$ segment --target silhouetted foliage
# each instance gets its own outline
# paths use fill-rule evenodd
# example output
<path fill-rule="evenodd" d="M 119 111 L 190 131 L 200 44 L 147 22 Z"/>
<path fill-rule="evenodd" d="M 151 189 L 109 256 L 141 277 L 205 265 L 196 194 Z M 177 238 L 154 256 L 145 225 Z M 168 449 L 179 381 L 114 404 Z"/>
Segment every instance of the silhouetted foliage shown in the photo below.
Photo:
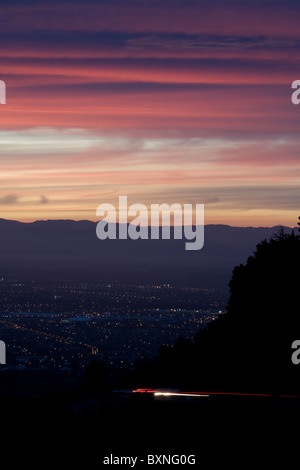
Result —
<path fill-rule="evenodd" d="M 108 381 L 110 373 L 109 369 L 105 362 L 98 360 L 94 360 L 86 367 L 85 372 L 85 376 L 89 386 L 94 393 L 100 393 L 108 389 Z"/>
<path fill-rule="evenodd" d="M 291 344 L 296 339 L 300 339 L 299 282 L 300 250 L 300 237 L 293 233 L 285 234 L 283 228 L 269 240 L 265 240 L 257 245 L 255 253 L 249 257 L 245 265 L 235 267 L 229 284 L 230 296 L 227 307 L 227 313 L 222 315 L 205 329 L 200 330 L 192 342 L 181 339 L 172 347 L 161 347 L 157 356 L 152 363 L 152 371 L 148 374 L 157 385 L 184 387 L 197 387 L 204 391 L 210 388 L 221 391 L 266 391 L 276 393 L 300 388 L 300 366 L 293 365 L 291 359 Z M 150 368 L 148 363 L 148 373 Z"/>

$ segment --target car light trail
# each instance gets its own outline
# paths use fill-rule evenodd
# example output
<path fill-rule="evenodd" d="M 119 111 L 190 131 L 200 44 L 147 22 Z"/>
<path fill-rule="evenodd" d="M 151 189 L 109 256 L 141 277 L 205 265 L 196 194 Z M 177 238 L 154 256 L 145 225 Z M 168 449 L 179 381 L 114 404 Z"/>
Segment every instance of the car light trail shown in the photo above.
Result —
<path fill-rule="evenodd" d="M 209 397 L 209 395 L 195 393 L 181 392 L 183 393 L 175 392 L 154 392 L 154 396 L 166 396 L 164 397 L 172 396 L 176 396 L 193 397 Z"/>
<path fill-rule="evenodd" d="M 164 397 L 173 396 L 201 397 L 219 396 L 246 397 L 262 397 L 271 398 L 275 396 L 270 393 L 254 393 L 232 392 L 185 392 L 178 390 L 162 390 L 143 388 L 139 388 L 131 391 L 133 392 L 131 393 L 151 394 L 155 396 L 166 396 Z M 280 398 L 291 398 L 300 399 L 300 396 L 294 395 L 285 395 L 276 395 Z"/>
<path fill-rule="evenodd" d="M 153 394 L 157 396 L 161 394 L 167 394 L 172 395 L 174 394 L 186 396 L 203 396 L 208 397 L 212 395 L 229 396 L 245 396 L 254 397 L 258 396 L 263 397 L 272 397 L 272 394 L 252 393 L 248 393 L 220 392 L 184 392 L 177 390 L 158 390 L 154 389 L 140 388 L 142 389 L 138 389 L 131 391 L 134 393 L 148 393 Z"/>

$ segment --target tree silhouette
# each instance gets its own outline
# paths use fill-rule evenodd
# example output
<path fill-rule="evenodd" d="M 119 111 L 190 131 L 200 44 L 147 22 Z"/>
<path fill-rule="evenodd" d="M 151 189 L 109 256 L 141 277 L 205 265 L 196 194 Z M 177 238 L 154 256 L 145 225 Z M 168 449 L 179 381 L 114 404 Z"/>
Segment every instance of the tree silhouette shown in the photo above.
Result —
<path fill-rule="evenodd" d="M 107 390 L 107 386 L 110 373 L 108 367 L 105 362 L 99 360 L 95 360 L 88 364 L 85 370 L 85 376 L 88 384 L 90 388 L 93 393 L 100 393 Z"/>
<path fill-rule="evenodd" d="M 152 363 L 152 376 L 156 384 L 198 387 L 202 389 L 212 388 L 225 391 L 264 391 L 276 394 L 300 389 L 300 364 L 298 370 L 291 360 L 291 344 L 296 339 L 300 339 L 299 286 L 300 247 L 300 237 L 293 232 L 288 235 L 281 229 L 269 240 L 264 240 L 258 244 L 253 255 L 248 258 L 246 264 L 235 267 L 229 284 L 230 296 L 227 307 L 227 313 L 221 316 L 204 330 L 200 330 L 193 342 L 180 340 L 172 347 L 159 348 L 158 355 Z"/>
<path fill-rule="evenodd" d="M 291 363 L 291 343 L 300 332 L 300 319 L 298 303 L 298 288 L 299 280 L 296 274 L 300 261 L 300 238 L 292 232 L 289 236 L 281 231 L 268 241 L 266 240 L 258 244 L 254 255 L 248 258 L 246 265 L 242 265 L 235 268 L 230 283 L 230 298 L 228 304 L 228 319 L 231 323 L 236 336 L 235 339 L 242 349 L 243 340 L 248 342 L 250 349 L 244 353 L 244 368 L 253 378 L 258 377 L 266 384 L 274 390 L 287 386 L 288 376 L 292 368 Z"/>

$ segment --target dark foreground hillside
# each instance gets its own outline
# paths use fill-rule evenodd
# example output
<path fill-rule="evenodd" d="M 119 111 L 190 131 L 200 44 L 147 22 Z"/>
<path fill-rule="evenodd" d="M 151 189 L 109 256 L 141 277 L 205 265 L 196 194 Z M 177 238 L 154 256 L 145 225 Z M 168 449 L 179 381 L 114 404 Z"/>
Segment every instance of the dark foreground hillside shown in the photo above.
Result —
<path fill-rule="evenodd" d="M 45 468 L 49 465 L 53 468 L 85 468 L 89 469 L 109 468 L 102 463 L 106 456 L 138 456 L 139 460 L 146 460 L 148 454 L 172 454 L 196 455 L 196 468 L 212 468 L 219 466 L 233 468 L 244 468 L 245 458 L 249 464 L 269 467 L 274 458 L 284 455 L 287 460 L 291 455 L 294 443 L 298 440 L 294 430 L 300 417 L 300 404 L 298 400 L 286 399 L 279 401 L 261 398 L 185 399 L 155 399 L 149 396 L 122 396 L 118 394 L 108 393 L 96 398 L 59 394 L 42 398 L 11 400 L 2 400 L 1 407 L 2 434 L 1 463 L 9 464 L 9 468 Z M 145 462 L 139 462 L 138 468 L 148 467 Z"/>

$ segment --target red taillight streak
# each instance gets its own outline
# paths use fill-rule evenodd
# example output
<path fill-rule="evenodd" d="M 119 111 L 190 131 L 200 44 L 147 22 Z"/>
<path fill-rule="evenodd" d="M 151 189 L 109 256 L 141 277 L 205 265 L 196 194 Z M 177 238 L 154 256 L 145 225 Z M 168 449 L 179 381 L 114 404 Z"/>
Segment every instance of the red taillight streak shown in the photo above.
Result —
<path fill-rule="evenodd" d="M 187 394 L 192 395 L 190 394 L 201 395 L 219 395 L 234 396 L 265 397 L 271 397 L 274 395 L 270 394 L 256 393 L 226 392 L 179 392 L 182 394 Z M 168 391 L 151 389 L 137 389 L 132 391 L 132 393 L 168 393 Z M 280 398 L 296 398 L 300 399 L 300 396 L 292 395 L 279 395 Z"/>

